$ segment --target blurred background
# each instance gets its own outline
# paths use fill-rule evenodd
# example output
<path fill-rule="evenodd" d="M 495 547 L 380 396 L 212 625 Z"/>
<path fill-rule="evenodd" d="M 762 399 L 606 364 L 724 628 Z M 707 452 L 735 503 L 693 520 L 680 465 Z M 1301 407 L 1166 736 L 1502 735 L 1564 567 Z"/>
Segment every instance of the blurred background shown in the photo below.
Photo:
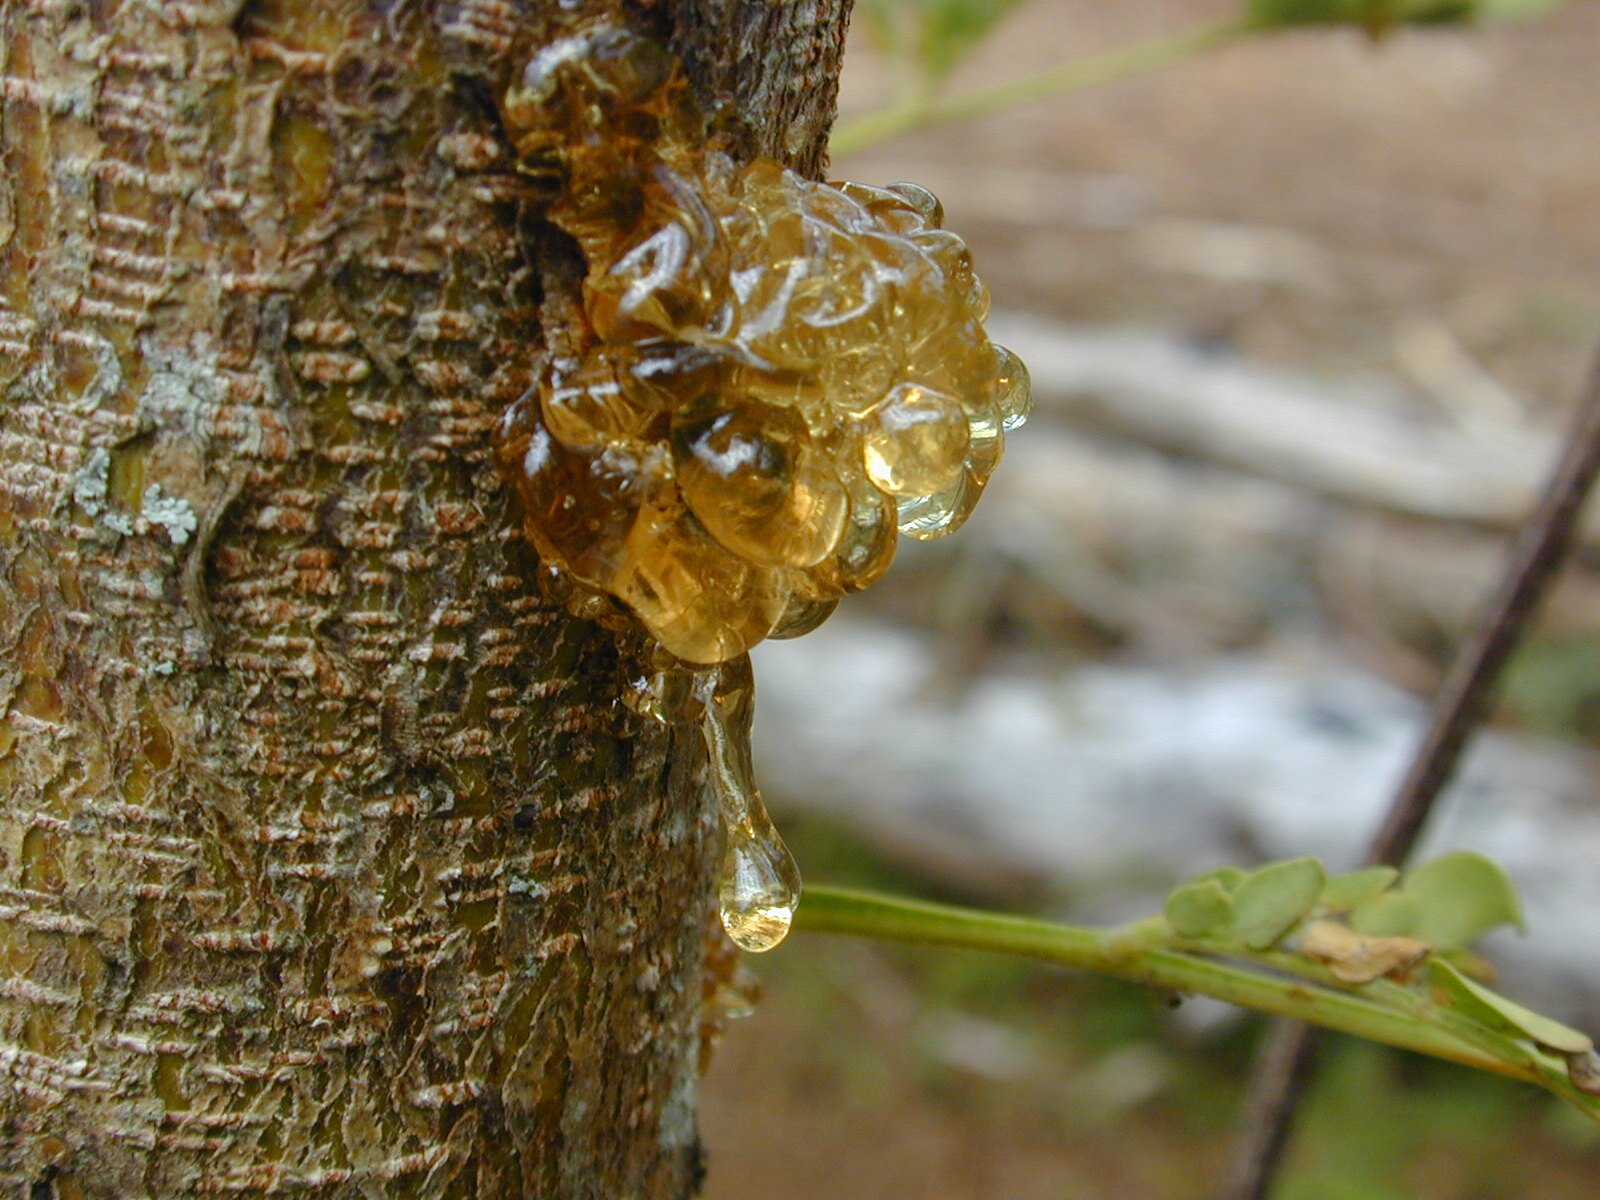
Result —
<path fill-rule="evenodd" d="M 938 193 L 995 297 L 991 332 L 1032 366 L 1037 403 L 974 517 L 952 540 L 903 547 L 890 577 L 805 639 L 758 648 L 757 765 L 777 821 L 809 880 L 848 883 L 1094 923 L 1154 913 L 1168 886 L 1214 865 L 1316 853 L 1334 869 L 1354 864 L 1397 782 L 1442 669 L 1500 570 L 1506 539 L 1548 471 L 1600 326 L 1600 5 L 1518 4 L 1523 19 L 1366 31 L 1336 26 L 1231 38 L 1152 68 L 973 119 L 872 139 L 881 114 L 1153 43 L 1238 15 L 1211 0 L 857 0 L 833 171 L 863 181 L 916 180 Z M 1216 1190 L 1260 1022 L 1217 1006 L 992 958 L 799 934 L 774 954 L 745 960 L 765 995 L 718 1047 L 702 1098 L 711 1200 L 1204 1197 Z M 1595 1031 L 1600 1018 L 1600 522 L 1596 521 L 1508 680 L 1498 715 L 1443 802 L 1422 853 L 1478 848 L 1505 865 L 1525 897 L 1530 932 L 1488 941 L 1502 991 Z M 1532 1089 L 1338 1039 L 1310 1096 L 1278 1195 L 1288 1200 L 1595 1196 L 1600 1140 L 1583 1120 Z"/>

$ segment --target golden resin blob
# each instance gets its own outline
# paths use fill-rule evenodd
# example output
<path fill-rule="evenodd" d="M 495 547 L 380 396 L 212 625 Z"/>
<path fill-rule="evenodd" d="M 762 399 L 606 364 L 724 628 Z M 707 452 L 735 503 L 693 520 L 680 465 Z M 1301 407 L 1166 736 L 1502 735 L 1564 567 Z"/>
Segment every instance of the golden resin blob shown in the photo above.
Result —
<path fill-rule="evenodd" d="M 749 768 L 748 729 L 752 695 L 745 651 L 764 638 L 796 636 L 821 624 L 842 595 L 869 586 L 890 566 L 898 534 L 938 538 L 965 522 L 1000 457 L 1004 434 L 1027 416 L 1028 376 L 1016 357 L 984 335 L 988 298 L 961 239 L 943 229 L 940 202 L 916 184 L 813 183 L 764 158 L 739 166 L 710 142 L 675 61 L 663 48 L 606 20 L 585 25 L 536 54 L 504 97 L 502 112 L 522 169 L 557 184 L 548 219 L 575 239 L 586 260 L 583 343 L 550 358 L 540 382 L 506 411 L 497 440 L 498 464 L 521 497 L 526 531 L 571 610 L 604 618 L 620 605 L 680 664 L 633 697 L 642 711 L 672 721 L 692 710 L 703 732 L 728 833 L 721 909 L 729 934 L 745 949 L 767 949 L 783 938 L 799 894 L 798 872 L 763 811 Z"/>

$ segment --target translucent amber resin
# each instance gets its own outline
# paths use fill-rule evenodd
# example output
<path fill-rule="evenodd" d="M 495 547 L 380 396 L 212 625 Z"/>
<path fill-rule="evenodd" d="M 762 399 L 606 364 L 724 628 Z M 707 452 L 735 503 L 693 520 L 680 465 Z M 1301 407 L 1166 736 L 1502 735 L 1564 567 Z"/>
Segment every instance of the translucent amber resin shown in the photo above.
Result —
<path fill-rule="evenodd" d="M 506 411 L 496 440 L 499 466 L 516 488 L 549 593 L 578 615 L 605 620 L 627 611 L 657 644 L 636 656 L 647 665 L 625 694 L 638 713 L 699 729 L 726 832 L 719 902 L 724 929 L 742 949 L 769 950 L 786 936 L 800 895 L 800 874 L 764 810 L 749 755 L 754 686 L 746 650 L 765 637 L 797 637 L 825 620 L 843 594 L 869 586 L 890 566 L 898 532 L 925 539 L 952 532 L 969 516 L 1001 454 L 1004 433 L 1026 418 L 1030 390 L 1020 361 L 984 336 L 987 297 L 962 240 L 943 230 L 940 202 L 920 186 L 812 183 L 763 158 L 739 168 L 710 141 L 674 60 L 660 47 L 609 22 L 592 23 L 539 52 L 504 98 L 502 112 L 522 169 L 556 186 L 548 219 L 578 242 L 588 268 L 582 290 L 587 326 L 549 358 L 540 382 Z"/>
<path fill-rule="evenodd" d="M 499 464 L 521 496 L 526 530 L 545 562 L 584 589 L 618 600 L 665 649 L 689 663 L 710 664 L 735 659 L 764 637 L 793 636 L 819 624 L 841 595 L 868 586 L 889 567 L 898 531 L 922 539 L 950 533 L 968 517 L 1000 456 L 1003 434 L 1027 415 L 1028 381 L 1019 361 L 983 333 L 988 300 L 963 241 L 942 229 L 939 201 L 917 185 L 816 184 L 762 158 L 740 167 L 711 147 L 673 59 L 660 47 L 604 21 L 583 28 L 537 54 L 504 99 L 503 112 L 523 168 L 558 184 L 549 219 L 576 240 L 586 259 L 587 342 L 551 358 L 540 383 L 506 412 L 498 443 Z"/>

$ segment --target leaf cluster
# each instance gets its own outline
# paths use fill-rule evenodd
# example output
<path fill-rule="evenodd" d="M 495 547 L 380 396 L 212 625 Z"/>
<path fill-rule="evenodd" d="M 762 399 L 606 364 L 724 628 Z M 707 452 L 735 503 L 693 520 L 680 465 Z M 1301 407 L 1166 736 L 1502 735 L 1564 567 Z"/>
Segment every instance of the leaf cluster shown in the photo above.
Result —
<path fill-rule="evenodd" d="M 1268 955 L 1274 967 L 1315 977 L 1324 972 L 1340 985 L 1361 985 L 1384 979 L 1413 987 L 1420 1002 L 1448 1009 L 1479 1025 L 1565 1057 L 1575 1086 L 1589 1092 L 1597 1066 L 1592 1038 L 1500 996 L 1479 981 L 1489 970 L 1469 949 L 1480 936 L 1499 926 L 1524 927 L 1521 904 L 1511 880 L 1497 864 L 1479 853 L 1462 851 L 1443 855 L 1404 872 L 1379 864 L 1328 877 L 1318 859 L 1307 857 L 1271 863 L 1247 872 L 1231 866 L 1208 872 L 1177 887 L 1165 898 L 1163 920 L 1173 947 L 1241 957 Z M 1159 941 L 1146 933 L 1146 945 Z"/>
<path fill-rule="evenodd" d="M 1267 864 L 1248 873 L 1232 866 L 1209 872 L 1176 888 L 1166 899 L 1163 912 L 1174 934 L 1186 939 L 1207 939 L 1215 946 L 1263 951 L 1291 941 L 1311 924 L 1335 919 L 1363 939 L 1408 938 L 1439 954 L 1463 953 L 1479 936 L 1503 924 L 1523 928 L 1522 908 L 1512 883 L 1501 868 L 1479 853 L 1462 851 L 1441 856 L 1401 874 L 1391 866 L 1371 866 L 1328 877 L 1318 859 L 1308 857 Z"/>

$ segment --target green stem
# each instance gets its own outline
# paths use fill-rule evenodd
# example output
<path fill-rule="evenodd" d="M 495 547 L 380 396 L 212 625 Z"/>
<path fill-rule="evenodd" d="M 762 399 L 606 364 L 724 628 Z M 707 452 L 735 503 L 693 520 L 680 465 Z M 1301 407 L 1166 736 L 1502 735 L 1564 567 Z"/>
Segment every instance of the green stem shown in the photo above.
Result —
<path fill-rule="evenodd" d="M 806 890 L 794 923 L 797 930 L 1015 954 L 1066 967 L 1083 969 L 1166 990 L 1204 995 L 1253 1010 L 1291 1018 L 1542 1086 L 1573 1103 L 1600 1122 L 1600 1101 L 1575 1090 L 1559 1061 L 1520 1042 L 1480 1027 L 1406 992 L 1404 1004 L 1394 998 L 1395 985 L 1357 987 L 1341 990 L 1307 979 L 1265 974 L 1251 967 L 1091 929 L 811 884 Z"/>
<path fill-rule="evenodd" d="M 1189 55 L 1236 39 L 1260 27 L 1247 19 L 1207 24 L 1090 58 L 1053 67 L 1019 79 L 963 95 L 940 97 L 924 93 L 908 95 L 887 107 L 841 122 L 831 135 L 830 150 L 836 157 L 914 130 L 953 121 L 984 116 L 1037 99 L 1091 87 L 1145 72 Z"/>

